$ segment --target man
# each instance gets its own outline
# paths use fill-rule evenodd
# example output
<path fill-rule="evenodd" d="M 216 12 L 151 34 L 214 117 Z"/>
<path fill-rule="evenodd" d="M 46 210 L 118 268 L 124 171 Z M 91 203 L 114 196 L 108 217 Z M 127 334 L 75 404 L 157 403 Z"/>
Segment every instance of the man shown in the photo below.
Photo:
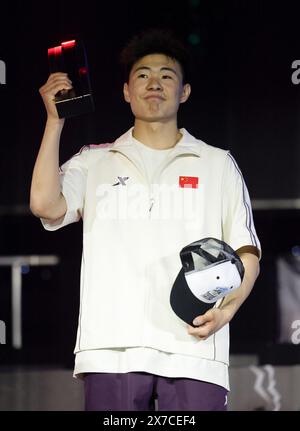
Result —
<path fill-rule="evenodd" d="M 167 33 L 154 30 L 135 37 L 123 50 L 122 59 L 128 74 L 124 86 L 124 98 L 130 105 L 135 119 L 133 127 L 112 144 L 86 147 L 62 166 L 59 176 L 59 140 L 64 121 L 58 118 L 53 99 L 57 91 L 70 89 L 72 85 L 65 73 L 54 73 L 40 90 L 48 115 L 45 131 L 33 173 L 31 193 L 31 208 L 33 213 L 41 218 L 46 229 L 54 230 L 83 218 L 83 250 L 81 274 L 81 299 L 76 347 L 75 376 L 84 377 L 86 410 L 153 410 L 156 397 L 158 410 L 225 410 L 228 387 L 229 322 L 251 291 L 259 271 L 260 244 L 254 228 L 248 192 L 236 163 L 229 152 L 205 144 L 177 126 L 177 112 L 180 104 L 187 101 L 192 91 L 186 75 L 187 56 L 183 46 Z M 203 315 L 199 315 L 190 327 L 180 320 L 171 309 L 169 300 L 171 288 L 181 266 L 179 252 L 187 244 L 205 237 L 215 237 L 223 240 L 238 252 L 246 269 L 242 286 Z"/>

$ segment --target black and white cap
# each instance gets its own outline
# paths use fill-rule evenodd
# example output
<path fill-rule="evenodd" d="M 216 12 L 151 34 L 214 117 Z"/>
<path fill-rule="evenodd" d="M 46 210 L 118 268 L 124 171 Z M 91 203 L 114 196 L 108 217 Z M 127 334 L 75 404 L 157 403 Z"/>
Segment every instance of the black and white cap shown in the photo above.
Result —
<path fill-rule="evenodd" d="M 226 243 L 215 238 L 205 238 L 188 245 L 181 250 L 180 255 L 182 267 L 172 287 L 170 298 L 170 303 L 173 310 L 183 321 L 193 326 L 192 322 L 197 316 L 205 313 L 208 309 L 212 308 L 217 300 L 232 292 L 240 286 L 244 275 L 244 267 L 242 261 L 232 248 Z"/>

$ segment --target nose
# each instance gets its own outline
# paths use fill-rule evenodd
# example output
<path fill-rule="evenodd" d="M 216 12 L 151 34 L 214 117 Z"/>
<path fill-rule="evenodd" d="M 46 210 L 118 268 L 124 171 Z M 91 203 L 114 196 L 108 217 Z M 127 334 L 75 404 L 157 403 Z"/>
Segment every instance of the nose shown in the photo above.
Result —
<path fill-rule="evenodd" d="M 160 80 L 154 77 L 152 77 L 148 82 L 147 89 L 151 91 L 160 91 L 162 90 L 162 86 L 161 85 Z"/>

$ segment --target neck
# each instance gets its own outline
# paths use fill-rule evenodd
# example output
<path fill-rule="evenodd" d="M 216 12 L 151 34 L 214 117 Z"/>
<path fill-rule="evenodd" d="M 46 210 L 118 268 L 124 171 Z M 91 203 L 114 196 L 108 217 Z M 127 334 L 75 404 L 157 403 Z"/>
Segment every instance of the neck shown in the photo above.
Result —
<path fill-rule="evenodd" d="M 164 124 L 162 123 L 147 123 L 136 119 L 134 124 L 133 137 L 141 142 L 145 145 L 155 149 L 166 149 L 171 148 L 175 146 L 182 136 L 178 129 L 176 121 L 169 123 Z"/>

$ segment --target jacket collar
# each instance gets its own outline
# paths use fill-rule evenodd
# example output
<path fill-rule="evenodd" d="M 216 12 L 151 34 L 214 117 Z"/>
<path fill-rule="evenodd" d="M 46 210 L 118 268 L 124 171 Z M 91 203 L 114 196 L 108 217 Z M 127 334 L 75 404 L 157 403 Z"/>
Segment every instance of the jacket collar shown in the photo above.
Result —
<path fill-rule="evenodd" d="M 180 132 L 182 133 L 182 137 L 178 143 L 177 143 L 172 152 L 172 155 L 175 156 L 182 154 L 193 154 L 200 157 L 203 144 L 202 140 L 198 140 L 194 137 L 185 129 L 181 127 Z M 133 126 L 130 129 L 116 140 L 112 146 L 109 151 L 118 151 L 122 153 L 131 158 L 136 154 L 136 150 L 133 142 L 133 138 L 132 134 L 133 130 Z"/>

